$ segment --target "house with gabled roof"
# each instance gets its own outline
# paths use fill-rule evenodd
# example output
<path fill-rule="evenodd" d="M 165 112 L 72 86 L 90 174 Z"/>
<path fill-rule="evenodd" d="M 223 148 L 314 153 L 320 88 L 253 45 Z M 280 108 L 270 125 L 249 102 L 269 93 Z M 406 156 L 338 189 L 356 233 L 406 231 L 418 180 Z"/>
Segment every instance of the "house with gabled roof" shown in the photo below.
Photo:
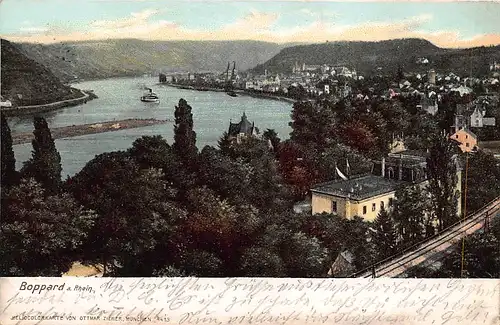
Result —
<path fill-rule="evenodd" d="M 394 154 L 390 154 L 380 160 L 373 161 L 373 167 L 371 173 L 353 176 L 348 178 L 344 176 L 339 179 L 319 184 L 311 189 L 312 214 L 325 213 L 335 214 L 348 219 L 358 216 L 368 221 L 374 221 L 382 208 L 391 209 L 397 188 L 415 185 L 423 187 L 428 184 L 427 167 L 427 152 L 404 151 Z M 457 189 L 461 194 L 461 168 L 457 164 Z M 461 201 L 459 200 L 457 207 L 458 214 L 461 215 Z"/>
<path fill-rule="evenodd" d="M 451 135 L 450 138 L 458 142 L 459 144 L 460 149 L 464 152 L 470 152 L 474 150 L 477 146 L 478 140 L 477 135 L 475 134 L 467 128 L 461 128 Z"/>
<path fill-rule="evenodd" d="M 255 126 L 254 122 L 250 122 L 244 112 L 239 123 L 234 123 L 230 122 L 228 133 L 230 138 L 236 139 L 237 143 L 240 143 L 243 138 L 252 136 L 257 137 L 259 136 L 259 129 Z"/>

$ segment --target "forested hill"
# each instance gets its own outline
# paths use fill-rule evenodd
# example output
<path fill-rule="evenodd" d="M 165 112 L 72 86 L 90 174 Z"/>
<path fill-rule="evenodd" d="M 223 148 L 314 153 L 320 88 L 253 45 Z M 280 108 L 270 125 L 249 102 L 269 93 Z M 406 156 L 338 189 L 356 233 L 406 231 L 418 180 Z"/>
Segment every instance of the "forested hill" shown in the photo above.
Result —
<path fill-rule="evenodd" d="M 308 45 L 300 45 L 286 48 L 268 61 L 254 68 L 253 72 L 262 72 L 266 69 L 271 72 L 290 72 L 295 62 L 300 64 L 305 63 L 311 65 L 327 64 L 340 65 L 356 68 L 359 73 L 373 73 L 379 66 L 385 73 L 394 73 L 400 65 L 405 72 L 418 71 L 425 67 L 447 72 L 451 71 L 467 76 L 472 68 L 474 76 L 483 75 L 489 71 L 489 64 L 496 60 L 500 62 L 500 46 L 482 47 L 470 49 L 446 49 L 437 47 L 430 42 L 422 39 L 399 39 L 375 42 L 331 42 Z M 426 65 L 417 64 L 417 58 L 427 58 L 430 62 Z"/>
<path fill-rule="evenodd" d="M 18 105 L 32 105 L 43 104 L 83 96 L 80 92 L 65 85 L 46 67 L 25 56 L 16 45 L 4 39 L 1 39 L 1 95 Z"/>
<path fill-rule="evenodd" d="M 51 44 L 42 44 L 22 43 L 18 44 L 27 56 L 50 68 L 56 76 L 67 82 L 76 78 L 83 79 L 139 75 L 146 73 L 156 73 L 160 71 L 225 71 L 228 61 L 236 61 L 236 68 L 241 71 L 251 68 L 268 60 L 278 53 L 286 45 L 253 41 L 146 41 L 134 39 L 92 41 Z"/>

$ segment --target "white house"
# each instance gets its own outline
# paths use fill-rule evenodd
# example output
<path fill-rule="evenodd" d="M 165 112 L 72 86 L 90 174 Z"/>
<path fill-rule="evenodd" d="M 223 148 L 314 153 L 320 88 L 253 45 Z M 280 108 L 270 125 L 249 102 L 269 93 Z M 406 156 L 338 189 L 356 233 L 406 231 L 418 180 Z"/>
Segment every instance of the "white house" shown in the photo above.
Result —
<path fill-rule="evenodd" d="M 486 111 L 487 110 L 479 110 L 479 105 L 476 105 L 476 106 L 473 113 L 471 114 L 470 119 L 470 126 L 473 127 L 483 127 L 483 119 L 485 115 Z"/>
<path fill-rule="evenodd" d="M 4 99 L 2 96 L 0 99 L 0 107 L 12 107 L 12 102 L 9 100 L 4 100 Z"/>

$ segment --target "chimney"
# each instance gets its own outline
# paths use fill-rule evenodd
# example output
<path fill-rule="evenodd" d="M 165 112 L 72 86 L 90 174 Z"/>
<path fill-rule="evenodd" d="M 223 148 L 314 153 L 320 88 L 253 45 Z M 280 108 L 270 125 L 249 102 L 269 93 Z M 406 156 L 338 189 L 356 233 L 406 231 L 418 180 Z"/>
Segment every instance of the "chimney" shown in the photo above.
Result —
<path fill-rule="evenodd" d="M 402 181 L 402 154 L 400 154 L 398 168 L 398 180 Z"/>
<path fill-rule="evenodd" d="M 381 172 L 381 176 L 384 177 L 385 177 L 385 157 L 382 158 Z"/>

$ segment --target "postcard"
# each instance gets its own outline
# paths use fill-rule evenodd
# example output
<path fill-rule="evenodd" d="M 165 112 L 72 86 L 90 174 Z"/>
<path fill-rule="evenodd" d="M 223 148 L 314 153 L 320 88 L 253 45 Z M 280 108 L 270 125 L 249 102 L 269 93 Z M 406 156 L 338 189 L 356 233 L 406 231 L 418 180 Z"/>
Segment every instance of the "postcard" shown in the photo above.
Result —
<path fill-rule="evenodd" d="M 0 0 L 1 70 L 1 127 L 0 324 L 306 324 L 497 324 L 500 320 L 500 34 L 499 2 L 435 1 L 353 1 L 97 0 Z"/>

